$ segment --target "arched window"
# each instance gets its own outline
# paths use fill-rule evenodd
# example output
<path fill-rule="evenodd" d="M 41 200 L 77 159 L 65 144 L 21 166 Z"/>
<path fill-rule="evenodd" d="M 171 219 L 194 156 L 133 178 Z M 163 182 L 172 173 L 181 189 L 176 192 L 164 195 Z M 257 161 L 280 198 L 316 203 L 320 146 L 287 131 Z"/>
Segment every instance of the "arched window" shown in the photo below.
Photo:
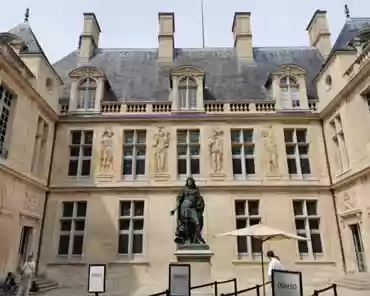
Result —
<path fill-rule="evenodd" d="M 85 78 L 87 79 L 82 80 L 78 87 L 78 101 L 77 108 L 80 109 L 91 109 L 95 108 L 96 87 L 96 82 L 94 79 L 90 78 Z"/>
<path fill-rule="evenodd" d="M 284 76 L 280 81 L 280 98 L 283 109 L 284 108 L 288 109 L 293 107 L 293 109 L 299 109 L 300 105 L 300 94 L 299 85 L 294 77 L 290 76 Z"/>
<path fill-rule="evenodd" d="M 181 79 L 179 83 L 179 89 L 178 87 L 179 97 L 179 108 L 183 110 L 188 109 L 196 109 L 197 107 L 197 84 L 195 80 L 193 78 L 189 77 L 184 77 L 186 78 Z"/>

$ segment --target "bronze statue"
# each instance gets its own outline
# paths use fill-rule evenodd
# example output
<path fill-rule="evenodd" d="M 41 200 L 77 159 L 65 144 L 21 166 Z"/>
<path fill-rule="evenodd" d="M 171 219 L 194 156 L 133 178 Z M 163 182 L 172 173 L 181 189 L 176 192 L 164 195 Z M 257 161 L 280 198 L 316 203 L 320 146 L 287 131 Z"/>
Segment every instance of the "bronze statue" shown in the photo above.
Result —
<path fill-rule="evenodd" d="M 177 210 L 177 225 L 175 237 L 175 243 L 182 245 L 187 244 L 206 244 L 206 243 L 201 234 L 203 227 L 203 214 L 205 206 L 204 200 L 200 193 L 200 192 L 195 183 L 195 180 L 191 177 L 187 177 L 186 183 L 184 187 L 181 191 L 177 198 L 177 203 L 175 209 L 171 210 L 171 215 L 174 215 Z"/>

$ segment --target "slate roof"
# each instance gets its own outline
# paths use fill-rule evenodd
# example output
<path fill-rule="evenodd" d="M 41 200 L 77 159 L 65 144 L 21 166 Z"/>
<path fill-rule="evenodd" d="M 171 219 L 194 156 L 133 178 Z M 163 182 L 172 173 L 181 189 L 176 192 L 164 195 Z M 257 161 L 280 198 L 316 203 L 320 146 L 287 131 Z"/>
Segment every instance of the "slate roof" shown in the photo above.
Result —
<path fill-rule="evenodd" d="M 254 48 L 254 64 L 247 63 L 237 58 L 235 48 L 176 49 L 176 57 L 174 62 L 168 66 L 157 62 L 157 49 L 142 50 L 114 49 L 104 49 L 98 50 L 94 57 L 90 60 L 89 65 L 99 68 L 104 72 L 111 86 L 111 93 L 104 97 L 105 101 L 117 100 L 127 102 L 161 102 L 168 101 L 168 97 L 170 85 L 170 74 L 173 69 L 182 65 L 191 65 L 202 69 L 205 73 L 205 100 L 230 101 L 241 101 L 266 100 L 270 99 L 264 86 L 270 74 L 279 66 L 286 64 L 295 64 L 307 70 L 307 78 L 308 94 L 310 98 L 316 98 L 317 94 L 315 86 L 312 82 L 312 78 L 316 75 L 324 61 L 317 49 L 306 47 L 292 48 Z M 69 97 L 70 85 L 68 77 L 68 73 L 77 67 L 77 50 L 54 64 L 55 69 L 64 81 L 65 85 L 63 94 L 64 100 Z"/>
<path fill-rule="evenodd" d="M 9 31 L 9 33 L 13 34 L 19 37 L 26 43 L 27 47 L 23 53 L 40 53 L 45 55 L 37 39 L 28 23 L 23 23 L 18 25 L 14 28 Z"/>

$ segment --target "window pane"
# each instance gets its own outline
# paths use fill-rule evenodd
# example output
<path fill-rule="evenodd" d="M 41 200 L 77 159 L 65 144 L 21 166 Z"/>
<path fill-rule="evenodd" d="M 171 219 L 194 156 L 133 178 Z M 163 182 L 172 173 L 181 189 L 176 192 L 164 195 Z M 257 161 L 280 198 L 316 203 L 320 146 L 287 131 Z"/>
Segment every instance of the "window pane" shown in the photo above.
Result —
<path fill-rule="evenodd" d="M 76 147 L 70 147 L 70 156 L 74 157 L 78 157 L 79 155 L 80 147 L 78 146 Z"/>
<path fill-rule="evenodd" d="M 237 146 L 233 145 L 232 148 L 232 155 L 240 155 L 242 152 L 241 147 L 243 146 L 239 145 Z"/>
<path fill-rule="evenodd" d="M 320 220 L 318 219 L 309 219 L 309 226 L 310 230 L 319 230 L 319 224 Z"/>
<path fill-rule="evenodd" d="M 84 140 L 84 144 L 92 145 L 93 139 L 93 132 L 91 131 L 85 131 L 84 136 L 85 134 Z"/>
<path fill-rule="evenodd" d="M 123 155 L 126 156 L 133 156 L 133 146 L 125 146 L 124 149 Z"/>
<path fill-rule="evenodd" d="M 143 230 L 144 226 L 144 220 L 140 219 L 138 220 L 133 220 L 133 229 L 136 230 Z"/>
<path fill-rule="evenodd" d="M 298 245 L 299 253 L 302 254 L 308 254 L 308 245 L 307 241 L 298 241 Z M 301 234 L 299 234 L 302 236 L 305 236 Z"/>
<path fill-rule="evenodd" d="M 141 145 L 137 145 L 139 146 L 136 146 L 136 155 L 139 156 L 144 156 L 145 158 L 146 151 L 146 147 Z"/>
<path fill-rule="evenodd" d="M 294 155 L 295 153 L 295 146 L 291 145 L 293 146 L 288 145 L 290 146 L 287 145 L 286 148 L 286 154 L 289 155 Z"/>
<path fill-rule="evenodd" d="M 134 234 L 133 237 L 133 253 L 136 254 L 141 254 L 143 250 L 143 235 L 141 234 Z"/>
<path fill-rule="evenodd" d="M 82 160 L 82 163 L 81 176 L 89 176 L 90 174 L 91 164 L 91 160 L 89 159 L 85 160 Z"/>
<path fill-rule="evenodd" d="M 128 254 L 128 250 L 129 238 L 128 234 L 121 234 L 119 235 L 118 248 L 118 253 L 121 254 Z"/>
<path fill-rule="evenodd" d="M 129 201 L 121 201 L 120 206 L 120 216 L 130 216 L 131 212 L 131 202 Z"/>
<path fill-rule="evenodd" d="M 62 216 L 65 217 L 72 217 L 73 215 L 73 211 L 74 203 L 72 202 L 63 202 L 63 212 Z"/>
<path fill-rule="evenodd" d="M 92 156 L 92 147 L 84 147 L 83 150 L 83 156 L 88 157 Z"/>
<path fill-rule="evenodd" d="M 259 214 L 259 201 L 248 201 L 248 211 L 249 216 L 258 216 Z"/>
<path fill-rule="evenodd" d="M 186 161 L 186 159 L 178 159 L 178 174 L 183 175 L 187 174 Z"/>
<path fill-rule="evenodd" d="M 177 147 L 177 151 L 178 155 L 184 156 L 182 155 L 187 155 L 187 147 L 188 149 L 187 145 L 178 145 Z"/>
<path fill-rule="evenodd" d="M 144 201 L 134 201 L 134 216 L 144 216 Z"/>
<path fill-rule="evenodd" d="M 240 159 L 232 159 L 233 173 L 235 175 L 241 175 L 242 173 L 242 160 Z"/>
<path fill-rule="evenodd" d="M 306 155 L 308 154 L 309 146 L 307 144 L 305 145 L 300 144 L 298 147 L 299 154 L 302 155 Z"/>
<path fill-rule="evenodd" d="M 132 159 L 124 159 L 123 164 L 123 175 L 132 175 Z"/>
<path fill-rule="evenodd" d="M 86 215 L 87 202 L 85 201 L 79 201 L 81 202 L 77 202 L 77 217 L 85 217 Z"/>
<path fill-rule="evenodd" d="M 322 245 L 321 240 L 320 234 L 316 234 L 311 233 L 311 240 L 313 253 L 323 253 Z"/>
<path fill-rule="evenodd" d="M 63 220 L 62 219 L 61 224 L 60 230 L 63 231 L 70 231 L 72 226 L 72 221 L 70 220 Z"/>
<path fill-rule="evenodd" d="M 232 143 L 240 143 L 240 132 L 239 130 L 235 131 L 236 130 L 232 131 L 231 132 L 231 139 Z"/>
<path fill-rule="evenodd" d="M 81 143 L 81 131 L 72 131 L 71 134 L 71 143 L 73 144 L 77 144 L 77 145 Z"/>
<path fill-rule="evenodd" d="M 200 147 L 195 146 L 195 147 L 193 146 L 191 147 L 190 148 L 190 153 L 191 155 L 198 156 L 200 153 Z"/>
<path fill-rule="evenodd" d="M 237 216 L 239 215 L 243 215 L 247 214 L 245 212 L 245 205 L 246 201 L 242 200 L 235 200 L 235 213 Z"/>
<path fill-rule="evenodd" d="M 243 142 L 245 143 L 249 143 L 253 142 L 253 130 L 243 130 Z"/>
<path fill-rule="evenodd" d="M 137 131 L 136 143 L 139 144 L 145 144 L 146 142 L 146 131 Z"/>
<path fill-rule="evenodd" d="M 70 236 L 68 235 L 61 235 L 59 239 L 58 254 L 61 255 L 68 255 L 69 243 Z"/>
<path fill-rule="evenodd" d="M 306 201 L 307 213 L 307 215 L 317 215 L 317 202 L 313 200 L 309 201 Z"/>
<path fill-rule="evenodd" d="M 78 166 L 78 160 L 70 160 L 69 163 L 68 172 L 68 176 L 77 176 Z"/>
<path fill-rule="evenodd" d="M 248 237 L 244 237 L 238 236 L 237 239 L 237 249 L 238 253 L 248 253 L 247 238 Z"/>
<path fill-rule="evenodd" d="M 74 236 L 73 245 L 72 254 L 77 255 L 78 255 L 82 254 L 83 240 L 83 235 L 76 235 Z"/>
<path fill-rule="evenodd" d="M 130 222 L 130 220 L 128 219 L 120 219 L 119 222 L 119 230 L 129 230 Z"/>
<path fill-rule="evenodd" d="M 284 138 L 286 143 L 293 143 L 293 130 L 291 130 L 285 129 L 284 132 Z"/>
<path fill-rule="evenodd" d="M 295 222 L 296 230 L 305 230 L 305 220 L 301 219 L 296 219 Z"/>
<path fill-rule="evenodd" d="M 303 215 L 303 201 L 293 201 L 294 215 L 297 216 Z"/>
<path fill-rule="evenodd" d="M 133 142 L 134 136 L 134 132 L 132 131 L 125 131 L 124 134 L 124 143 L 127 144 L 132 144 Z"/>
<path fill-rule="evenodd" d="M 257 239 L 252 237 L 251 239 L 251 243 L 252 253 L 261 253 L 262 249 L 262 243 L 260 239 Z"/>
<path fill-rule="evenodd" d="M 85 227 L 85 221 L 83 220 L 76 220 L 75 223 L 75 228 L 73 228 L 77 231 L 84 231 Z"/>
<path fill-rule="evenodd" d="M 136 162 L 136 175 L 145 175 L 145 159 L 137 159 Z"/>
<path fill-rule="evenodd" d="M 200 174 L 199 159 L 191 159 L 191 174 L 194 175 Z"/>
<path fill-rule="evenodd" d="M 306 174 L 307 175 L 311 174 L 309 159 L 307 158 L 301 158 L 300 161 L 301 168 L 302 174 Z"/>
<path fill-rule="evenodd" d="M 249 221 L 249 226 L 251 226 L 256 225 L 260 223 L 260 218 L 250 218 Z"/>
<path fill-rule="evenodd" d="M 179 130 L 177 133 L 177 141 L 178 143 L 182 143 L 186 144 L 187 142 L 187 131 L 185 130 Z"/>
<path fill-rule="evenodd" d="M 251 160 L 251 158 L 247 158 L 246 160 L 245 158 L 246 173 L 249 174 L 255 174 L 255 168 L 254 161 L 253 157 Z"/>
<path fill-rule="evenodd" d="M 245 145 L 244 147 L 244 151 L 245 155 L 253 155 L 254 153 L 254 146 L 252 145 Z"/>
<path fill-rule="evenodd" d="M 247 219 L 245 218 L 241 219 L 236 219 L 236 229 L 241 229 L 246 227 L 247 225 Z"/>
<path fill-rule="evenodd" d="M 305 143 L 307 142 L 306 137 L 306 130 L 296 130 L 297 142 L 301 143 Z"/>
<path fill-rule="evenodd" d="M 200 137 L 200 132 L 197 130 L 193 131 L 188 132 L 190 133 L 190 143 L 199 143 Z"/>
<path fill-rule="evenodd" d="M 297 174 L 297 170 L 296 161 L 297 160 L 290 158 L 287 159 L 288 169 L 288 173 L 291 174 Z"/>

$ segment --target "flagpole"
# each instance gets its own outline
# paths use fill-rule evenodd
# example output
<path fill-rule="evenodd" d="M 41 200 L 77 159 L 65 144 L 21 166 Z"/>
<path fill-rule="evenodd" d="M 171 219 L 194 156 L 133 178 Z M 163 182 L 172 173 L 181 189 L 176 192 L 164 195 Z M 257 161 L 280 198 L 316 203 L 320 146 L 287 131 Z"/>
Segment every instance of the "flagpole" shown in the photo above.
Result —
<path fill-rule="evenodd" d="M 204 7 L 203 0 L 201 0 L 201 19 L 202 25 L 201 23 L 202 29 L 202 48 L 205 48 L 205 38 L 204 23 Z"/>

